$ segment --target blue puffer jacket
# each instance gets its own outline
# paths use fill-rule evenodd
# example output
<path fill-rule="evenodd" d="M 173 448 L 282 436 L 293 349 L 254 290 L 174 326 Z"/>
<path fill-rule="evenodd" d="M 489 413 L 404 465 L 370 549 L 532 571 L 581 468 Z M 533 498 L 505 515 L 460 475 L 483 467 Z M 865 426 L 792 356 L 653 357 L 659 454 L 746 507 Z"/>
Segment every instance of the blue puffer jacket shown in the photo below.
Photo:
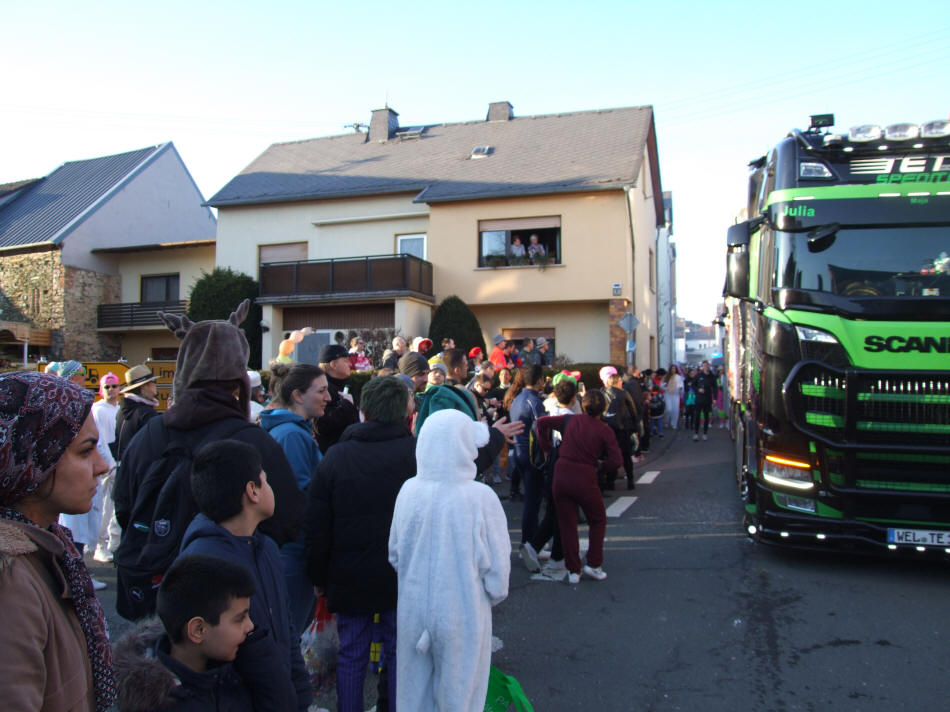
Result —
<path fill-rule="evenodd" d="M 284 451 L 291 465 L 298 485 L 302 491 L 306 492 L 318 464 L 322 456 L 313 434 L 311 422 L 290 411 L 283 408 L 260 412 L 260 424 L 278 442 Z"/>
<path fill-rule="evenodd" d="M 529 462 L 529 455 L 530 437 L 532 426 L 538 418 L 547 415 L 541 397 L 535 390 L 526 388 L 517 395 L 512 402 L 510 410 L 510 418 L 511 422 L 519 421 L 523 422 L 525 426 L 523 431 L 514 437 L 515 443 L 515 454 L 518 464 L 523 466 Z"/>
<path fill-rule="evenodd" d="M 281 681 L 273 680 L 274 692 L 267 696 L 273 700 L 292 699 L 292 693 L 296 694 L 297 709 L 306 710 L 312 700 L 310 682 L 301 653 L 299 637 L 293 629 L 290 616 L 289 599 L 279 551 L 272 539 L 258 532 L 249 537 L 235 536 L 203 514 L 198 514 L 188 527 L 183 538 L 180 556 L 199 554 L 217 557 L 242 566 L 250 572 L 255 581 L 255 594 L 251 597 L 250 616 L 256 628 L 268 630 L 275 644 L 271 653 L 284 663 L 283 667 L 287 675 Z M 244 650 L 243 645 L 238 654 L 237 667 L 248 661 L 241 660 Z M 256 701 L 261 698 L 254 690 Z"/>

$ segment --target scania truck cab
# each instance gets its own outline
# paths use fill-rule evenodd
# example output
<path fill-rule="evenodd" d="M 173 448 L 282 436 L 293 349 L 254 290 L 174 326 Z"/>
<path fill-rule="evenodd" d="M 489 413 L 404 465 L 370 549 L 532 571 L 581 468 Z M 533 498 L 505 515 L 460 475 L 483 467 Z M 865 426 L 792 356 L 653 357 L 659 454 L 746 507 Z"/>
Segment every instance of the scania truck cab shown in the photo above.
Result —
<path fill-rule="evenodd" d="M 809 548 L 839 545 L 871 551 L 950 555 L 950 121 L 855 127 L 845 133 L 833 132 L 833 115 L 817 115 L 808 130 L 793 130 L 765 156 L 751 163 L 745 221 L 728 228 L 725 295 L 726 357 L 739 492 L 744 501 L 746 530 L 755 540 Z"/>

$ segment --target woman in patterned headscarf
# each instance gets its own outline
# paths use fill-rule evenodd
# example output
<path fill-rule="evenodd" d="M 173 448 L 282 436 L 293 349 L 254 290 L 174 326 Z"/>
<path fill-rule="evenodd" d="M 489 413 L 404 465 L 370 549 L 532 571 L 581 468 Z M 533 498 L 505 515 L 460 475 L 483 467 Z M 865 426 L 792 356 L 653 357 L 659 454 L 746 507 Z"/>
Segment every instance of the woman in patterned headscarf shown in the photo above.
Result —
<path fill-rule="evenodd" d="M 98 432 L 91 414 L 92 393 L 56 376 L 31 372 L 14 372 L 0 375 L 0 631 L 0 659 L 5 667 L 0 679 L 0 699 L 11 709 L 52 711 L 67 710 L 108 710 L 115 696 L 111 649 L 107 636 L 104 612 L 93 590 L 91 579 L 68 530 L 57 523 L 60 513 L 81 513 L 90 510 L 99 477 L 108 469 L 97 449 Z"/>

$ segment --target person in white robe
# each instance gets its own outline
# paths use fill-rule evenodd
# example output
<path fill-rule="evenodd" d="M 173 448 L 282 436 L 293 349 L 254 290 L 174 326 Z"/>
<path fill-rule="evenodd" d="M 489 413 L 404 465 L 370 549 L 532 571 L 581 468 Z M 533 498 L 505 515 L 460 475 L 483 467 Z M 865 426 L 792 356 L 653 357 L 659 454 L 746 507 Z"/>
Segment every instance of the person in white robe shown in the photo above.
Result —
<path fill-rule="evenodd" d="M 389 559 L 398 576 L 397 629 L 397 710 L 483 712 L 490 670 L 492 625 L 491 607 L 508 597 L 511 545 L 506 516 L 497 496 L 489 486 L 475 481 L 477 448 L 489 442 L 488 426 L 458 411 L 447 409 L 431 414 L 420 432 L 416 448 L 417 474 L 404 483 L 397 497 L 389 540 Z"/>

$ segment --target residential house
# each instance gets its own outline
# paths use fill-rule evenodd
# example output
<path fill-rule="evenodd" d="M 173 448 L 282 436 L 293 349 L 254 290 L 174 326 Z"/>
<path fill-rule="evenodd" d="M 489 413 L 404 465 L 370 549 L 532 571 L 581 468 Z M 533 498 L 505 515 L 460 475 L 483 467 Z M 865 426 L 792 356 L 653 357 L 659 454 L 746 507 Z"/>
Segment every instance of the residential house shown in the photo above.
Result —
<path fill-rule="evenodd" d="M 157 319 L 156 310 L 184 312 L 184 298 L 202 269 L 213 269 L 216 221 L 172 143 L 168 143 L 122 154 L 66 163 L 44 178 L 0 186 L 0 354 L 9 361 L 61 360 L 106 361 L 123 357 L 132 362 L 173 357 L 178 341 Z"/>
<path fill-rule="evenodd" d="M 676 246 L 673 238 L 672 193 L 666 190 L 663 194 L 664 212 L 664 222 L 658 229 L 657 242 L 657 336 L 658 346 L 657 353 L 658 359 L 657 366 L 666 368 L 676 360 Z"/>
<path fill-rule="evenodd" d="M 509 102 L 491 103 L 485 121 L 402 127 L 393 108 L 376 109 L 365 132 L 272 145 L 207 202 L 218 210 L 217 265 L 260 277 L 265 326 L 263 354 L 274 354 L 286 331 L 308 326 L 328 340 L 336 330 L 391 327 L 408 336 L 426 334 L 434 305 L 455 294 L 472 308 L 489 343 L 496 332 L 512 339 L 544 336 L 571 361 L 625 362 L 626 334 L 617 322 L 630 310 L 639 318 L 637 360 L 645 364 L 656 357 L 657 306 L 655 268 L 657 230 L 664 218 L 653 110 L 648 106 L 516 118 Z"/>

